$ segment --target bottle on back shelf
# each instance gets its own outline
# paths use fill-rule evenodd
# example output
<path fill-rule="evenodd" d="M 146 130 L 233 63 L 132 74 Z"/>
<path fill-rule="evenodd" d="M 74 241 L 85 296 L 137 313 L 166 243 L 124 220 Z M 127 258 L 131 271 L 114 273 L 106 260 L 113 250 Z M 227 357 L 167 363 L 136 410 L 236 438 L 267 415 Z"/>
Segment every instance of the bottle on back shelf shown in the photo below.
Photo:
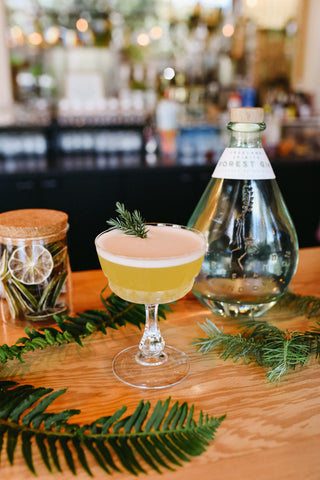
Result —
<path fill-rule="evenodd" d="M 214 171 L 210 181 L 187 225 L 192 226 L 206 234 L 207 240 L 207 249 L 201 271 L 194 284 L 193 292 L 199 300 L 216 314 L 231 317 L 244 318 L 261 315 L 274 305 L 287 289 L 296 270 L 298 259 L 298 243 L 295 229 L 280 191 L 271 165 L 261 143 L 261 133 L 266 127 L 264 123 L 264 112 L 262 108 L 232 108 L 231 113 L 231 121 L 228 125 L 231 135 L 229 147 L 225 149 Z"/>

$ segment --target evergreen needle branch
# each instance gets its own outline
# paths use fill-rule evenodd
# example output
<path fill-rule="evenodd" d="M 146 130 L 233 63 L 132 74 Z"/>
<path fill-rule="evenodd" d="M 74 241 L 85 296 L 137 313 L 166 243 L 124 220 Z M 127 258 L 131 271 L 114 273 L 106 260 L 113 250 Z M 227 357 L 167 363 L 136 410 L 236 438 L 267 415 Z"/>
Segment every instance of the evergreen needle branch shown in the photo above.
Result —
<path fill-rule="evenodd" d="M 197 347 L 200 352 L 207 353 L 213 350 L 220 352 L 220 358 L 225 360 L 232 359 L 236 362 L 241 359 L 248 363 L 254 362 L 261 366 L 269 369 L 266 375 L 267 379 L 272 382 L 278 381 L 284 375 L 299 365 L 302 366 L 308 363 L 313 355 L 316 359 L 320 354 L 320 332 L 319 323 L 317 323 L 318 327 L 314 331 L 298 332 L 292 332 L 284 331 L 264 321 L 259 321 L 251 320 L 241 327 L 236 334 L 224 334 L 223 328 L 219 329 L 214 323 L 207 319 L 206 323 L 199 325 L 208 337 L 200 338 L 195 338 L 192 343 Z"/>
<path fill-rule="evenodd" d="M 23 362 L 22 357 L 25 353 L 39 349 L 44 349 L 51 346 L 76 342 L 82 347 L 82 340 L 96 332 L 101 332 L 106 335 L 109 328 L 116 329 L 129 323 L 140 328 L 145 322 L 145 309 L 143 305 L 134 304 L 121 299 L 113 293 L 105 299 L 102 292 L 100 297 L 105 310 L 87 310 L 82 313 L 78 313 L 75 317 L 54 315 L 56 325 L 37 329 L 26 327 L 24 337 L 18 339 L 14 345 L 9 346 L 5 344 L 0 345 L 0 362 L 5 363 L 9 360 L 16 358 Z M 159 318 L 166 319 L 166 312 L 172 311 L 172 308 L 166 304 L 159 305 Z"/>
<path fill-rule="evenodd" d="M 142 217 L 139 211 L 135 210 L 131 213 L 125 208 L 124 204 L 117 202 L 116 205 L 116 212 L 120 215 L 115 219 L 111 219 L 107 221 L 108 225 L 124 232 L 125 234 L 142 238 L 146 238 L 147 236 L 148 230 L 146 226 L 145 221 Z"/>
<path fill-rule="evenodd" d="M 237 362 L 241 358 L 247 363 L 251 362 L 253 358 L 257 360 L 260 356 L 261 345 L 253 340 L 252 338 L 246 338 L 240 333 L 236 334 L 227 334 L 223 332 L 223 326 L 220 330 L 214 323 L 207 319 L 205 324 L 199 325 L 208 336 L 205 338 L 195 338 L 192 343 L 194 345 L 198 347 L 198 351 L 206 354 L 210 352 L 211 350 L 216 349 L 220 352 L 220 357 L 226 360 L 230 358 Z"/>
<path fill-rule="evenodd" d="M 303 315 L 307 318 L 311 318 L 320 317 L 320 298 L 313 296 L 309 296 L 299 295 L 289 291 L 280 299 L 275 308 L 279 309 L 283 309 L 290 310 L 297 315 Z"/>
<path fill-rule="evenodd" d="M 123 406 L 111 415 L 102 417 L 87 425 L 80 425 L 76 423 L 69 423 L 69 419 L 82 412 L 73 408 L 56 413 L 47 413 L 47 409 L 57 397 L 65 393 L 65 390 L 54 391 L 47 388 L 36 388 L 30 385 L 22 385 L 9 381 L 1 381 L 0 386 L 0 455 L 6 442 L 6 451 L 9 462 L 13 465 L 19 437 L 21 441 L 21 449 L 24 460 L 31 472 L 36 475 L 33 459 L 33 450 L 38 449 L 42 460 L 49 472 L 53 473 L 54 469 L 62 472 L 60 456 L 63 456 L 70 471 L 76 475 L 75 457 L 88 475 L 92 476 L 89 464 L 94 460 L 106 474 L 125 469 L 133 475 L 143 472 L 147 473 L 145 466 L 160 474 L 164 469 L 172 470 L 204 452 L 214 438 L 217 429 L 226 416 L 215 418 L 200 412 L 198 420 L 194 419 L 194 406 L 189 407 L 187 403 L 171 403 L 170 396 L 163 402 L 159 400 L 152 411 L 150 403 L 141 400 L 132 415 L 124 416 L 127 407 Z"/>

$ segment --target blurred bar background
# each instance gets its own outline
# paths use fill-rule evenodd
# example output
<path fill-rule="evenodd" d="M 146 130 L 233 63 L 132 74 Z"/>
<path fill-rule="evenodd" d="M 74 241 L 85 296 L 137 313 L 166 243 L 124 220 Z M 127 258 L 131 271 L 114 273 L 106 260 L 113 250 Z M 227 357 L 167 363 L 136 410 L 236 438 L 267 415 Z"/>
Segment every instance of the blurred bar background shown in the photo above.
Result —
<path fill-rule="evenodd" d="M 0 0 L 0 212 L 21 208 L 51 208 L 66 211 L 70 220 L 69 247 L 72 270 L 98 268 L 93 242 L 96 235 L 107 227 L 106 220 L 114 214 L 115 201 L 124 202 L 129 209 L 138 208 L 148 221 L 166 221 L 186 224 L 209 179 L 215 164 L 228 142 L 227 123 L 231 106 L 263 106 L 267 128 L 263 141 L 276 173 L 279 185 L 296 226 L 301 247 L 320 245 L 319 173 L 320 169 L 320 28 L 320 1 L 313 0 Z"/>

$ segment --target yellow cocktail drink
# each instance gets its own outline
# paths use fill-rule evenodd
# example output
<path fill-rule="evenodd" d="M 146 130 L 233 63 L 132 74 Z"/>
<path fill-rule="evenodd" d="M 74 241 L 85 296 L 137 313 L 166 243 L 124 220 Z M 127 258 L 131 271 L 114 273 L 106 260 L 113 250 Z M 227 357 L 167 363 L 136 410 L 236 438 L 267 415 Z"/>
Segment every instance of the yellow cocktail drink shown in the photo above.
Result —
<path fill-rule="evenodd" d="M 108 277 L 110 288 L 120 297 L 131 302 L 145 304 L 152 304 L 165 303 L 179 299 L 191 290 L 195 276 L 199 273 L 205 251 L 205 238 L 197 232 L 176 226 L 159 225 L 148 225 L 148 234 L 146 239 L 127 235 L 116 229 L 109 230 L 99 235 L 96 240 L 97 251 L 103 272 Z"/>
<path fill-rule="evenodd" d="M 187 376 L 190 368 L 190 361 L 185 353 L 171 346 L 166 345 L 158 324 L 158 304 L 178 300 L 191 290 L 195 276 L 199 273 L 206 248 L 206 238 L 198 230 L 171 224 L 142 224 L 143 230 L 142 239 L 132 227 L 133 217 L 125 209 L 123 205 L 119 204 L 118 211 L 123 222 L 120 228 L 112 228 L 97 236 L 95 243 L 102 269 L 109 281 L 110 288 L 121 298 L 134 303 L 145 304 L 145 329 L 139 344 L 126 348 L 117 354 L 112 363 L 113 371 L 120 380 L 129 385 L 140 388 L 162 388 L 176 384 Z M 129 236 L 127 227 L 128 218 L 131 222 L 129 231 L 135 233 Z M 139 220 L 137 213 L 135 218 Z"/>

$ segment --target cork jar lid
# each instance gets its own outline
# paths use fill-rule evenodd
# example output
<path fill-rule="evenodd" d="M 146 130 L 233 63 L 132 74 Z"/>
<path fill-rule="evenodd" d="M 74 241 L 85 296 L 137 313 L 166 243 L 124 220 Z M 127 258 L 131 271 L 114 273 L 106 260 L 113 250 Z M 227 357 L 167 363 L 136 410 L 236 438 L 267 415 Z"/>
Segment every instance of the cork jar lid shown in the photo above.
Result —
<path fill-rule="evenodd" d="M 18 210 L 8 211 L 0 214 L 0 237 L 10 238 L 15 239 L 47 237 L 45 236 L 57 235 L 67 228 L 68 224 L 68 215 L 61 211 L 46 209 L 22 209 Z"/>
<path fill-rule="evenodd" d="M 238 123 L 236 122 L 243 123 L 262 123 L 264 120 L 264 112 L 263 108 L 257 107 L 239 107 L 237 108 L 231 108 L 230 113 L 230 118 L 231 122 Z"/>

